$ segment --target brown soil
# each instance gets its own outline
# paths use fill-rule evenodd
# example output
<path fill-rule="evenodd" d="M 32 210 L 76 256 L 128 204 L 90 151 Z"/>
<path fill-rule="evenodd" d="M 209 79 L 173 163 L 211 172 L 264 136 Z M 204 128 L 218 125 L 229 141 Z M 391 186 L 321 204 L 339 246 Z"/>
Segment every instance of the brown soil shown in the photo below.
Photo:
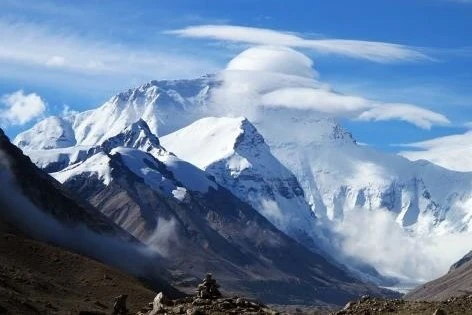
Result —
<path fill-rule="evenodd" d="M 134 314 L 144 305 L 154 298 L 155 294 L 134 278 L 119 271 L 83 256 L 18 235 L 7 233 L 0 233 L 0 314 L 77 314 L 81 311 L 92 311 L 107 314 L 111 313 L 114 297 L 124 293 L 128 295 L 128 307 Z"/>

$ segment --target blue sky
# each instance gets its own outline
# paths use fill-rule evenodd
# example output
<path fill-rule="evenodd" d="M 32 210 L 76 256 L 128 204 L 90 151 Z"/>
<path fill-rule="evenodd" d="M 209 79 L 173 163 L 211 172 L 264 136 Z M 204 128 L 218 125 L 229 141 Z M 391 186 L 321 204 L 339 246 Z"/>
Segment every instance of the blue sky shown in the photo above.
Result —
<path fill-rule="evenodd" d="M 403 103 L 414 104 L 445 116 L 450 120 L 448 124 L 433 124 L 432 128 L 426 129 L 398 120 L 375 122 L 340 118 L 345 126 L 362 142 L 387 150 L 398 150 L 392 144 L 416 142 L 449 134 L 462 133 L 468 129 L 463 125 L 472 120 L 472 1 L 436 0 L 288 1 L 222 0 L 206 1 L 184 0 L 162 1 L 83 1 L 66 1 L 0 0 L 0 94 L 4 107 L 18 99 L 9 97 L 18 90 L 23 90 L 23 95 L 37 94 L 47 104 L 41 114 L 28 116 L 29 120 L 0 120 L 8 135 L 12 136 L 29 127 L 41 117 L 62 112 L 65 106 L 78 111 L 97 107 L 116 92 L 138 85 L 152 79 L 190 78 L 220 70 L 236 55 L 254 43 L 248 41 L 254 33 L 250 31 L 243 34 L 244 39 L 235 40 L 228 34 L 201 34 L 191 36 L 165 32 L 201 25 L 230 25 L 290 32 L 305 39 L 342 39 L 399 44 L 403 49 L 421 53 L 424 58 L 417 58 L 413 54 L 388 60 L 376 61 L 346 53 L 328 52 L 303 46 L 294 48 L 312 58 L 320 79 L 340 93 L 359 96 L 384 103 Z"/>

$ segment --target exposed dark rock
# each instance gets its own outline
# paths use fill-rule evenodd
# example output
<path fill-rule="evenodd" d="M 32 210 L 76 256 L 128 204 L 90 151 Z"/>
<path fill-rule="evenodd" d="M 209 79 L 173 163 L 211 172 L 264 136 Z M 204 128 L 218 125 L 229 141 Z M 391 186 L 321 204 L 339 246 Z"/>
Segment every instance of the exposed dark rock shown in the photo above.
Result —
<path fill-rule="evenodd" d="M 197 296 L 202 299 L 216 299 L 222 296 L 219 290 L 219 286 L 216 282 L 216 280 L 212 278 L 212 274 L 208 273 L 207 273 L 202 283 L 197 286 Z"/>
<path fill-rule="evenodd" d="M 128 295 L 123 294 L 114 298 L 114 302 L 112 315 L 126 315 L 128 314 L 128 310 L 126 306 L 126 302 L 128 297 Z"/>

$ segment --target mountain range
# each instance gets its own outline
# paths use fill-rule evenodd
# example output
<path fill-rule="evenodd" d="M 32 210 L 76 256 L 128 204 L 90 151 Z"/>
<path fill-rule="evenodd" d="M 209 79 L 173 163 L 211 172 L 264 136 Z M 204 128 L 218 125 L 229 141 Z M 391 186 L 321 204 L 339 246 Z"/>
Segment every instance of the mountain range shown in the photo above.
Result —
<path fill-rule="evenodd" d="M 401 156 L 381 152 L 361 144 L 333 118 L 314 115 L 302 109 L 261 107 L 243 117 L 222 112 L 213 98 L 223 84 L 217 76 L 209 75 L 193 80 L 154 81 L 118 94 L 96 109 L 61 117 L 49 117 L 17 136 L 13 142 L 27 154 L 36 165 L 47 172 L 141 242 L 153 247 L 168 260 L 174 283 L 183 287 L 194 278 L 179 276 L 193 270 L 193 277 L 209 268 L 225 278 L 229 269 L 237 277 L 225 279 L 230 287 L 236 290 L 255 285 L 256 274 L 272 281 L 309 279 L 306 287 L 319 287 L 320 274 L 328 275 L 340 283 L 356 283 L 355 277 L 383 282 L 385 276 L 411 277 L 362 257 L 361 253 L 343 250 L 341 240 L 347 236 L 338 228 L 362 211 L 368 213 L 385 212 L 392 216 L 400 228 L 414 238 L 470 232 L 471 216 L 466 206 L 472 202 L 472 173 L 451 171 L 426 161 L 413 162 Z M 293 259 L 303 261 L 305 268 L 288 263 Z M 319 273 L 315 267 L 321 260 L 324 272 Z M 196 259 L 182 260 L 184 251 Z M 328 292 L 323 302 L 333 302 Z"/>
<path fill-rule="evenodd" d="M 34 177 L 17 181 L 35 185 L 36 176 L 40 176 L 68 194 L 73 191 L 79 203 L 83 203 L 97 216 L 128 237 L 118 244 L 131 242 L 139 248 L 144 246 L 144 254 L 134 258 L 147 261 L 135 263 L 134 259 L 124 258 L 126 264 L 116 264 L 130 273 L 129 264 L 138 270 L 140 278 L 146 278 L 149 267 L 142 267 L 154 259 L 155 267 L 153 273 L 157 272 L 173 285 L 185 291 L 193 290 L 201 275 L 211 270 L 228 292 L 243 292 L 273 303 L 299 303 L 338 304 L 362 294 L 393 295 L 390 291 L 380 289 L 357 279 L 347 271 L 316 253 L 307 249 L 281 232 L 249 205 L 245 203 L 214 181 L 212 176 L 166 151 L 144 121 L 140 120 L 127 127 L 120 133 L 106 140 L 100 145 L 89 148 L 81 159 L 59 171 L 51 173 L 62 185 L 37 168 L 16 148 L 4 137 L 2 151 L 15 153 L 11 160 L 24 162 L 16 167 L 23 170 L 30 169 Z M 78 239 L 72 244 L 66 242 L 69 230 L 60 230 L 53 240 L 60 239 L 59 245 L 76 250 L 87 244 L 89 248 L 99 247 L 100 239 Z M 124 246 L 114 248 L 113 257 L 107 258 L 121 260 L 115 256 L 133 254 Z M 36 233 L 41 226 L 22 226 L 19 220 L 10 220 L 27 232 Z M 94 257 L 110 263 L 103 254 Z M 93 256 L 94 250 L 84 250 L 84 254 Z M 62 226 L 68 222 L 57 217 Z M 50 195 L 54 197 L 58 193 L 51 190 Z M 46 203 L 41 206 L 48 209 L 50 205 Z M 104 253 L 111 255 L 110 248 Z M 104 234 L 97 230 L 99 237 Z"/>

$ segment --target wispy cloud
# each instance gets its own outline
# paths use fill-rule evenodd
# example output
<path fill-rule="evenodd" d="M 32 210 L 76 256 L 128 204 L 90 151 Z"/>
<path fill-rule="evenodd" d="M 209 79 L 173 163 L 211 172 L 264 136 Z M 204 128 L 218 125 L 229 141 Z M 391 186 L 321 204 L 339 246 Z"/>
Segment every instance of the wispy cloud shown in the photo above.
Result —
<path fill-rule="evenodd" d="M 215 107 L 224 114 L 242 115 L 251 118 L 258 113 L 258 108 L 288 108 L 296 110 L 311 111 L 336 117 L 342 117 L 367 121 L 376 120 L 400 120 L 408 122 L 424 129 L 428 129 L 435 125 L 449 124 L 449 120 L 443 115 L 413 104 L 389 102 L 382 102 L 355 95 L 350 95 L 338 93 L 327 84 L 319 80 L 316 71 L 312 68 L 313 62 L 305 55 L 288 47 L 264 46 L 256 46 L 246 50 L 230 61 L 226 69 L 219 74 L 223 83 L 213 94 L 212 99 Z"/>
<path fill-rule="evenodd" d="M 25 67 L 37 67 L 50 71 L 69 72 L 82 75 L 97 76 L 106 76 L 131 77 L 143 80 L 159 77 L 167 77 L 172 78 L 203 74 L 216 68 L 212 62 L 192 56 L 175 54 L 168 50 L 164 49 L 159 50 L 155 47 L 140 47 L 135 45 L 112 42 L 105 40 L 92 39 L 69 32 L 58 30 L 47 26 L 21 22 L 16 22 L 0 19 L 0 63 L 12 64 Z"/>
<path fill-rule="evenodd" d="M 449 119 L 446 116 L 418 106 L 410 104 L 396 103 L 386 103 L 374 107 L 366 111 L 359 115 L 358 119 L 367 121 L 371 120 L 378 121 L 395 119 L 405 121 L 413 124 L 424 129 L 430 129 L 434 125 L 446 125 L 450 123 Z"/>
<path fill-rule="evenodd" d="M 46 104 L 42 98 L 35 93 L 26 94 L 21 90 L 20 90 L 13 93 L 4 95 L 0 97 L 0 122 L 12 125 L 22 125 L 43 114 L 46 109 Z"/>
<path fill-rule="evenodd" d="M 373 41 L 353 40 L 329 38 L 327 39 L 306 39 L 299 35 L 292 33 L 261 28 L 247 27 L 231 25 L 201 25 L 197 26 L 191 26 L 181 29 L 168 31 L 167 33 L 185 37 L 200 38 L 226 41 L 260 45 L 272 45 L 303 48 L 311 49 L 320 53 L 341 55 L 353 58 L 364 59 L 380 63 L 403 61 L 431 60 L 432 58 L 414 48 L 399 44 Z"/>

